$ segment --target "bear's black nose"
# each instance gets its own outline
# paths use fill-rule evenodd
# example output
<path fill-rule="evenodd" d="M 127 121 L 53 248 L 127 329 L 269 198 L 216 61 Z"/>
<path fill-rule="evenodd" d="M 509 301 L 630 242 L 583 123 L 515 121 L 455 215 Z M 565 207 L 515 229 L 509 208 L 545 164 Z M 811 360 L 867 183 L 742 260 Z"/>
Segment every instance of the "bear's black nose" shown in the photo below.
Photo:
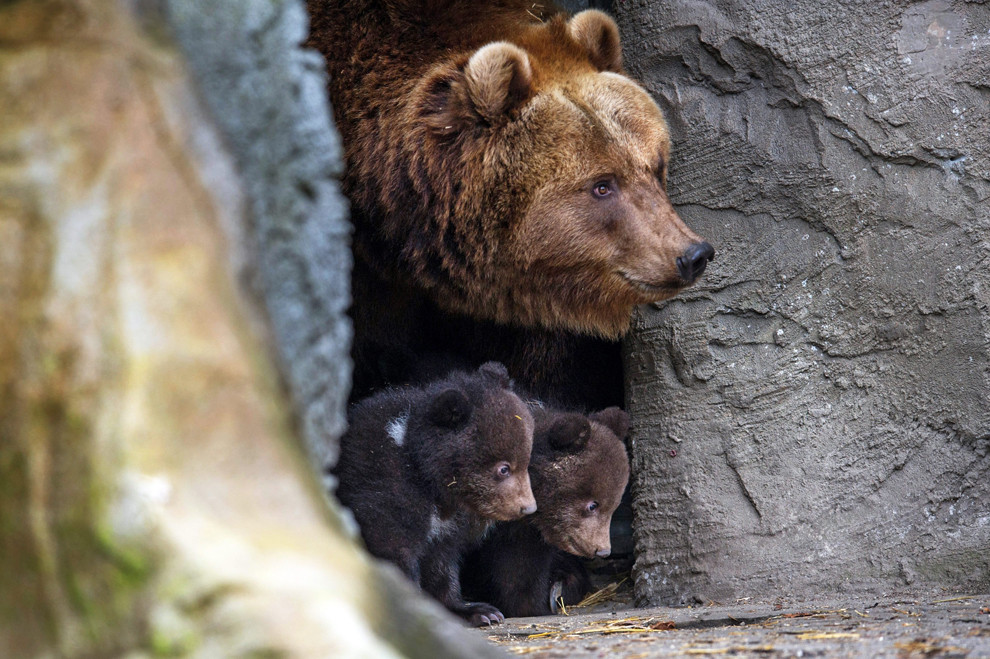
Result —
<path fill-rule="evenodd" d="M 609 556 L 610 554 L 610 548 L 606 548 L 604 549 L 600 549 L 596 551 L 596 555 L 599 557 L 605 558 Z"/>
<path fill-rule="evenodd" d="M 687 283 L 693 283 L 705 270 L 708 262 L 714 258 L 715 251 L 711 244 L 707 242 L 702 242 L 698 243 L 694 243 L 685 250 L 684 254 L 676 259 L 679 276 Z"/>

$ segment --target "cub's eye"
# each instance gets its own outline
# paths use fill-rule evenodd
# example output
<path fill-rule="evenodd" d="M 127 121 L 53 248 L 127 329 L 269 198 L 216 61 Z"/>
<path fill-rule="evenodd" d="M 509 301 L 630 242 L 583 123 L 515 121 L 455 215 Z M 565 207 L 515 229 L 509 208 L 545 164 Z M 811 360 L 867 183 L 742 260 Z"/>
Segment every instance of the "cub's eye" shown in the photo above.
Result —
<path fill-rule="evenodd" d="M 613 190 L 613 184 L 609 181 L 604 180 L 595 183 L 592 189 L 593 195 L 597 198 L 605 198 L 612 194 Z"/>
<path fill-rule="evenodd" d="M 507 463 L 500 463 L 496 468 L 496 475 L 501 479 L 507 478 L 511 473 L 511 466 Z"/>
<path fill-rule="evenodd" d="M 596 512 L 599 507 L 599 503 L 596 501 L 592 501 L 587 504 L 585 508 L 586 512 L 590 514 Z"/>

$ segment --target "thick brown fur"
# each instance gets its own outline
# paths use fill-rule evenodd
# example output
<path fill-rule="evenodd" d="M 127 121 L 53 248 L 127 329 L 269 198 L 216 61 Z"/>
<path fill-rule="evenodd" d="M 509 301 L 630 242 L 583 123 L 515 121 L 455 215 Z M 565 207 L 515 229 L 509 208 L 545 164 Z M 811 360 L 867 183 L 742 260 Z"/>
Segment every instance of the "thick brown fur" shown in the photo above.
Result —
<path fill-rule="evenodd" d="M 336 495 L 353 513 L 371 554 L 394 563 L 452 610 L 477 624 L 501 620 L 501 614 L 488 604 L 467 605 L 460 596 L 458 572 L 462 550 L 494 520 L 512 520 L 535 511 L 536 506 L 528 476 L 534 421 L 526 406 L 511 389 L 508 375 L 503 365 L 489 362 L 473 373 L 457 372 L 424 386 L 387 389 L 351 407 L 348 432 L 342 437 L 340 458 L 331 471 L 339 480 Z"/>
<path fill-rule="evenodd" d="M 629 465 L 624 443 L 629 427 L 628 414 L 617 408 L 609 408 L 587 416 L 550 410 L 533 410 L 537 424 L 530 466 L 531 483 L 540 514 L 531 521 L 548 543 L 572 554 L 588 558 L 608 556 L 611 550 L 609 532 L 611 517 L 619 504 L 629 478 Z"/>
<path fill-rule="evenodd" d="M 332 105 L 345 145 L 348 170 L 344 183 L 355 226 L 355 355 L 357 390 L 402 378 L 391 365 L 369 364 L 393 349 L 415 355 L 431 348 L 420 340 L 432 324 L 478 322 L 481 334 L 522 331 L 523 336 L 498 339 L 513 346 L 505 353 L 486 356 L 506 360 L 511 372 L 544 396 L 547 381 L 574 379 L 552 372 L 574 355 L 569 336 L 590 336 L 613 340 L 627 330 L 633 305 L 667 299 L 687 284 L 678 273 L 677 258 L 701 240 L 680 221 L 664 191 L 670 147 L 666 124 L 654 101 L 622 72 L 617 27 L 607 16 L 591 9 L 570 19 L 525 0 L 497 0 L 486 3 L 449 0 L 309 0 L 312 45 L 327 57 Z M 521 355 L 532 342 L 554 345 L 546 365 L 537 369 Z M 478 362 L 474 347 L 452 349 L 469 362 Z"/>

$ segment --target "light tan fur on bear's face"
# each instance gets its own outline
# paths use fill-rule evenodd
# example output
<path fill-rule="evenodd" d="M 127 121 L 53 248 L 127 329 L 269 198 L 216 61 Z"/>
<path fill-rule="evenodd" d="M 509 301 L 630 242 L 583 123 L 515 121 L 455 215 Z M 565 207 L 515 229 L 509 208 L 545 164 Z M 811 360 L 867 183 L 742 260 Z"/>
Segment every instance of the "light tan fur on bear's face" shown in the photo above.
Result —
<path fill-rule="evenodd" d="M 702 240 L 679 219 L 664 189 L 670 146 L 666 124 L 658 107 L 640 87 L 626 77 L 610 72 L 588 73 L 536 95 L 518 120 L 531 128 L 525 133 L 541 135 L 541 141 L 528 146 L 527 164 L 535 189 L 531 203 L 517 226 L 511 252 L 504 257 L 519 274 L 519 285 L 537 291 L 510 313 L 518 318 L 523 310 L 535 321 L 550 318 L 567 329 L 613 336 L 625 331 L 633 305 L 668 299 L 685 285 L 678 273 L 675 260 L 692 244 Z M 603 198 L 596 194 L 608 190 Z"/>
<path fill-rule="evenodd" d="M 642 88 L 623 74 L 618 27 L 606 14 L 590 9 L 569 18 L 525 0 L 495 0 L 481 4 L 464 0 L 310 0 L 315 43 L 329 55 L 333 104 L 347 150 L 348 170 L 343 183 L 352 204 L 355 255 L 374 273 L 424 296 L 444 310 L 503 324 L 615 337 L 627 328 L 634 305 L 667 299 L 688 283 L 678 276 L 677 258 L 702 241 L 680 221 L 663 189 L 670 146 L 667 127 L 659 108 Z M 687 272 L 692 280 L 707 260 Z"/>
<path fill-rule="evenodd" d="M 488 280 L 463 305 L 453 296 L 440 300 L 442 304 L 508 324 L 549 327 L 612 338 L 627 330 L 633 306 L 668 299 L 687 284 L 678 273 L 677 260 L 691 245 L 703 241 L 680 220 L 665 192 L 666 166 L 671 150 L 668 129 L 659 107 L 639 85 L 620 73 L 621 55 L 615 23 L 601 12 L 587 10 L 564 24 L 541 25 L 516 39 L 517 44 L 491 43 L 477 50 L 464 67 L 468 99 L 454 88 L 447 108 L 458 108 L 458 116 L 441 115 L 444 129 L 483 145 L 462 192 L 481 208 L 491 258 L 477 275 Z"/>

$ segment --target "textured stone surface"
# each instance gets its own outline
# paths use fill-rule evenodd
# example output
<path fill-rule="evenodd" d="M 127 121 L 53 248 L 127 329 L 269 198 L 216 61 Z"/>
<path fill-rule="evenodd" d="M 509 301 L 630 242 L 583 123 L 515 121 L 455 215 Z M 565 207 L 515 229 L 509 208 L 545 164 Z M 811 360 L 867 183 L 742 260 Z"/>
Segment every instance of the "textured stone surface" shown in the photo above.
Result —
<path fill-rule="evenodd" d="M 336 461 L 336 441 L 346 425 L 345 407 L 350 384 L 350 323 L 345 313 L 350 301 L 350 255 L 346 200 L 339 193 L 336 177 L 342 173 L 342 146 L 332 122 L 325 90 L 325 67 L 319 54 L 299 48 L 307 29 L 305 10 L 300 2 L 239 2 L 216 7 L 191 0 L 166 0 L 167 14 L 197 79 L 200 90 L 236 158 L 250 212 L 251 230 L 241 273 L 264 301 L 275 337 L 280 360 L 301 419 L 303 433 L 315 465 L 327 465 Z"/>
<path fill-rule="evenodd" d="M 718 256 L 698 286 L 661 307 L 641 309 L 625 351 L 628 407 L 632 417 L 637 593 L 643 602 L 673 603 L 779 593 L 805 596 L 838 590 L 877 592 L 936 586 L 987 588 L 990 579 L 990 457 L 990 232 L 990 6 L 983 2 L 930 0 L 923 2 L 711 1 L 633 2 L 613 2 L 622 33 L 627 65 L 659 99 L 671 124 L 674 146 L 669 176 L 671 197 L 688 223 L 717 246 Z"/>
<path fill-rule="evenodd" d="M 286 402 L 262 342 L 246 320 L 253 313 L 230 276 L 230 238 L 244 222 L 235 170 L 204 114 L 177 53 L 136 26 L 125 4 L 80 1 L 6 4 L 0 11 L 0 199 L 0 230 L 4 237 L 0 313 L 3 317 L 2 438 L 0 442 L 0 655 L 7 657 L 58 656 L 121 656 L 129 652 L 173 656 L 279 656 L 395 655 L 370 620 L 387 596 L 372 565 L 332 523 L 291 431 Z"/>

